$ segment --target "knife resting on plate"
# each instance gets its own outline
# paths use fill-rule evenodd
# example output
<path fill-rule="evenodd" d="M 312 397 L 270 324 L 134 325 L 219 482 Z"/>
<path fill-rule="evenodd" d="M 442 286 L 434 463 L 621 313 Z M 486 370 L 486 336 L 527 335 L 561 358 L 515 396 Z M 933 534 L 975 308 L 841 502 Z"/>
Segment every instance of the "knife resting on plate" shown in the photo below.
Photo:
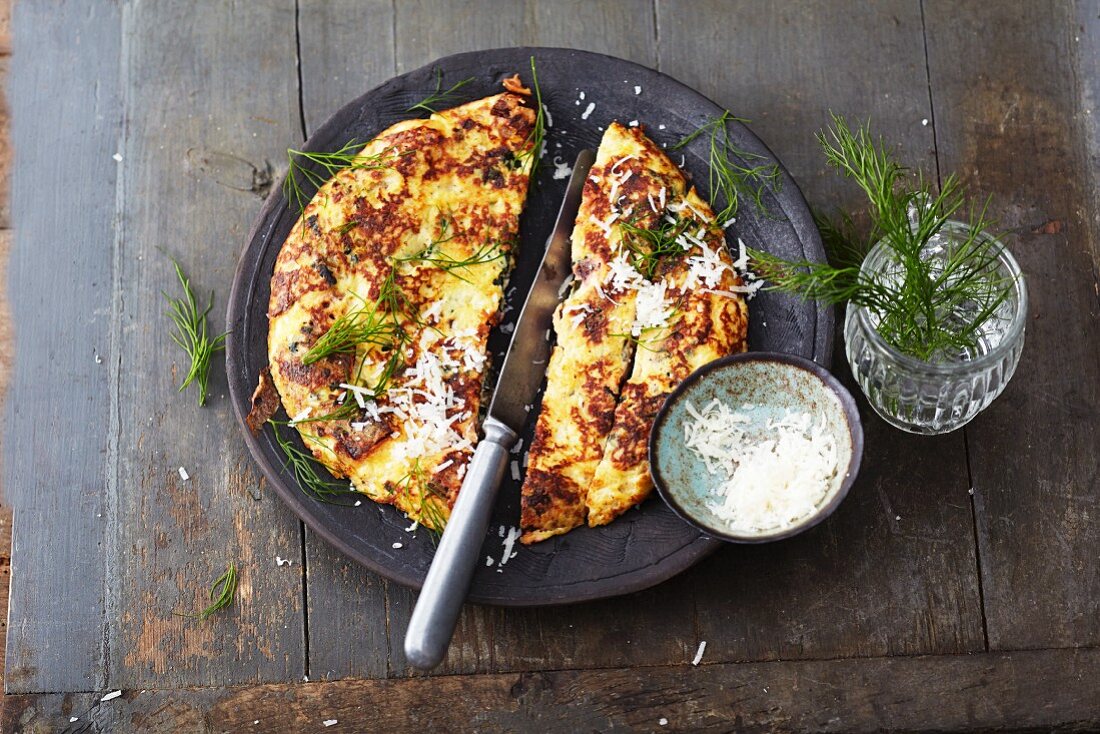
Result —
<path fill-rule="evenodd" d="M 405 654 L 410 665 L 425 670 L 435 667 L 445 656 L 480 553 L 498 489 L 509 460 L 509 452 L 518 439 L 542 380 L 552 344 L 544 336 L 552 326 L 553 314 L 559 302 L 561 286 L 571 271 L 570 237 L 579 207 L 584 183 L 596 156 L 590 149 L 579 153 L 542 261 L 515 328 L 483 426 L 483 436 L 476 449 L 410 619 L 405 639 Z"/>

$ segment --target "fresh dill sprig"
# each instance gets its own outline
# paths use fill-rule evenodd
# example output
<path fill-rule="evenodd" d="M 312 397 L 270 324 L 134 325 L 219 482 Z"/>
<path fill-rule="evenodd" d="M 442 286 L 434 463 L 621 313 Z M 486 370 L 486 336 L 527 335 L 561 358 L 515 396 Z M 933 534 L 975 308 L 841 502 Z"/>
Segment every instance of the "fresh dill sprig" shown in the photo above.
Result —
<path fill-rule="evenodd" d="M 432 484 L 429 476 L 420 465 L 419 457 L 414 461 L 412 470 L 398 483 L 402 489 L 407 490 L 415 483 L 418 493 L 420 523 L 429 533 L 433 545 L 437 543 L 446 525 L 446 519 L 443 511 L 438 504 L 442 503 L 446 508 L 446 499 Z"/>
<path fill-rule="evenodd" d="M 420 251 L 411 255 L 394 258 L 395 262 L 421 262 L 431 264 L 465 282 L 470 281 L 455 271 L 491 262 L 504 257 L 505 253 L 499 242 L 494 242 L 483 245 L 471 256 L 464 258 L 457 258 L 445 252 L 440 251 L 440 246 L 454 239 L 455 235 L 451 230 L 451 223 L 446 217 L 441 220 L 439 235 Z"/>
<path fill-rule="evenodd" d="M 628 250 L 631 265 L 648 280 L 653 278 L 661 261 L 672 256 L 682 255 L 685 251 L 679 239 L 694 220 L 681 217 L 672 221 L 663 215 L 660 220 L 654 227 L 648 228 L 641 227 L 634 221 L 622 221 L 618 222 L 623 244 Z"/>
<path fill-rule="evenodd" d="M 269 419 L 278 445 L 286 458 L 285 466 L 292 471 L 299 486 L 303 492 L 317 501 L 344 506 L 353 506 L 347 503 L 331 499 L 360 494 L 343 483 L 323 478 L 318 472 L 319 463 L 312 454 L 293 445 L 289 439 L 285 439 L 280 435 L 279 428 L 280 423 Z"/>
<path fill-rule="evenodd" d="M 740 149 L 732 140 L 729 129 L 729 122 L 746 122 L 726 110 L 721 116 L 714 118 L 683 138 L 670 148 L 674 150 L 682 149 L 702 134 L 707 134 L 709 138 L 709 151 L 708 160 L 710 196 L 712 205 L 716 210 L 721 198 L 726 203 L 716 217 L 718 222 L 725 223 L 737 216 L 742 196 L 747 196 L 759 211 L 766 213 L 763 197 L 768 188 L 779 192 L 782 181 L 778 164 L 767 160 L 764 156 Z"/>
<path fill-rule="evenodd" d="M 535 97 L 536 109 L 536 114 L 534 126 L 527 139 L 531 143 L 531 148 L 519 157 L 520 161 L 528 155 L 532 157 L 532 161 L 529 172 L 528 190 L 533 186 L 540 163 L 546 135 L 546 128 L 545 109 L 543 105 L 536 67 L 535 57 L 531 55 L 530 60 L 530 65 L 532 76 L 532 85 Z"/>
<path fill-rule="evenodd" d="M 358 170 L 380 170 L 392 167 L 399 157 L 410 154 L 415 151 L 398 151 L 392 145 L 373 155 L 364 155 L 360 152 L 367 144 L 352 140 L 335 152 L 315 152 L 287 149 L 288 171 L 283 186 L 284 196 L 297 207 L 299 213 L 303 212 L 313 195 L 308 189 L 315 191 L 337 172 L 345 169 Z"/>
<path fill-rule="evenodd" d="M 893 348 L 920 360 L 935 361 L 976 347 L 980 329 L 1009 296 L 1015 281 L 997 274 L 999 245 L 984 233 L 994 225 L 987 215 L 988 201 L 979 209 L 970 209 L 965 232 L 931 258 L 927 247 L 967 201 L 957 176 L 949 174 L 936 194 L 931 183 L 919 174 L 915 183 L 905 180 L 907 171 L 879 139 L 873 139 L 866 124 L 853 130 L 841 115 L 831 114 L 832 128 L 816 135 L 829 164 L 844 176 L 853 179 L 868 197 L 871 230 L 868 242 L 884 242 L 891 252 L 890 272 L 870 274 L 859 268 L 868 247 L 853 237 L 850 218 L 838 224 L 821 219 L 823 236 L 833 258 L 834 264 L 783 259 L 773 254 L 751 250 L 754 271 L 769 282 L 769 288 L 833 304 L 850 302 L 871 312 L 877 321 L 875 329 Z"/>
<path fill-rule="evenodd" d="M 200 311 L 188 277 L 183 272 L 178 262 L 172 259 L 178 279 L 184 290 L 184 298 L 172 298 L 165 292 L 161 291 L 169 306 L 168 314 L 177 329 L 171 333 L 172 340 L 185 351 L 190 359 L 190 367 L 178 391 L 182 391 L 194 382 L 199 388 L 198 405 L 204 405 L 207 397 L 210 362 L 213 354 L 224 349 L 224 344 L 228 331 L 211 338 L 208 334 L 207 317 L 213 307 L 213 290 L 207 306 Z"/>
<path fill-rule="evenodd" d="M 353 291 L 350 295 L 359 300 L 361 305 L 349 311 L 335 320 L 325 333 L 319 338 L 302 358 L 303 364 L 310 365 L 322 359 L 341 354 L 355 353 L 359 344 L 372 344 L 378 346 L 387 346 L 393 344 L 397 328 L 393 319 L 379 307 L 382 295 L 376 303 L 369 303 Z"/>
<path fill-rule="evenodd" d="M 228 607 L 233 603 L 238 585 L 238 572 L 235 564 L 230 563 L 225 572 L 216 579 L 209 592 L 211 604 L 197 614 L 186 614 L 176 613 L 176 616 L 190 617 L 202 621 L 219 611 Z"/>
<path fill-rule="evenodd" d="M 434 92 L 419 102 L 407 108 L 407 112 L 421 110 L 433 114 L 438 111 L 438 107 L 451 104 L 455 99 L 457 91 L 467 84 L 473 81 L 475 77 L 469 77 L 458 82 L 445 91 L 442 90 L 442 69 L 436 67 L 436 87 Z"/>

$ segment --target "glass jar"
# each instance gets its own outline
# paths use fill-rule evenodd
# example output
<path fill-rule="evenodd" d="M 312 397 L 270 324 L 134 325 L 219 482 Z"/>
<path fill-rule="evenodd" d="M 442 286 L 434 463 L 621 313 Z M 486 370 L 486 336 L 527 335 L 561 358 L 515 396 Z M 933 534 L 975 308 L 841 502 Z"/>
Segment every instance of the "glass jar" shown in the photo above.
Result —
<path fill-rule="evenodd" d="M 984 232 L 982 238 L 994 247 L 997 254 L 996 276 L 1012 279 L 1014 284 L 1009 295 L 978 333 L 976 348 L 928 362 L 905 354 L 890 345 L 876 330 L 877 316 L 866 308 L 848 304 L 844 328 L 847 356 L 853 375 L 876 412 L 889 423 L 908 432 L 929 435 L 947 433 L 963 426 L 987 406 L 1001 393 L 1016 369 L 1023 348 L 1027 309 L 1027 291 L 1019 265 L 1002 243 Z M 880 241 L 870 250 L 861 267 L 862 274 L 880 278 L 901 277 L 893 251 L 886 242 Z M 936 257 L 966 237 L 970 228 L 962 222 L 947 222 L 941 232 L 925 248 L 926 257 Z"/>

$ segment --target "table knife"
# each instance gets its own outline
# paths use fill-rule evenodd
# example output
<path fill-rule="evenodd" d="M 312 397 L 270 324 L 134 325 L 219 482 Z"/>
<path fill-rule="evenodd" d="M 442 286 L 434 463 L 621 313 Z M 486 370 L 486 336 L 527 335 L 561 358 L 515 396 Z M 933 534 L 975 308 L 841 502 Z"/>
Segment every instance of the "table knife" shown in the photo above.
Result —
<path fill-rule="evenodd" d="M 405 639 L 405 655 L 411 666 L 426 670 L 436 667 L 446 653 L 480 553 L 499 485 L 509 461 L 509 452 L 515 444 L 544 376 L 551 345 L 547 337 L 563 284 L 571 269 L 570 237 L 581 200 L 584 183 L 596 156 L 590 149 L 579 154 L 538 271 L 515 328 L 483 426 L 483 436 L 476 449 L 411 616 Z"/>

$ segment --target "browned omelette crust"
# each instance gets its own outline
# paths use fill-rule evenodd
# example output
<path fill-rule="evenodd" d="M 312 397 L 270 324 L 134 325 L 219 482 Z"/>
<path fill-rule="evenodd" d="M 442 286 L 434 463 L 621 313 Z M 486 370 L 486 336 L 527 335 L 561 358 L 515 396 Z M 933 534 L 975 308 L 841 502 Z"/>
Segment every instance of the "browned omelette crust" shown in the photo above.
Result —
<path fill-rule="evenodd" d="M 705 225 L 691 227 L 724 264 L 720 280 L 710 288 L 701 287 L 699 283 L 688 284 L 691 259 L 702 251 L 695 245 L 680 257 L 664 261 L 655 278 L 667 283 L 667 298 L 678 309 L 669 326 L 637 350 L 630 379 L 623 388 L 603 457 L 588 489 L 586 502 L 589 527 L 606 524 L 648 497 L 653 488 L 648 461 L 648 438 L 655 417 L 668 394 L 695 369 L 723 356 L 745 351 L 747 347 L 748 311 L 744 299 L 730 290 L 744 285 L 736 274 L 722 231 L 714 225 L 714 216 L 709 206 L 692 188 L 685 198 L 690 207 Z"/>
<path fill-rule="evenodd" d="M 634 352 L 634 343 L 626 337 L 635 319 L 634 294 L 628 290 L 619 292 L 608 286 L 609 268 L 622 235 L 612 218 L 619 216 L 639 217 L 638 226 L 653 226 L 657 216 L 647 203 L 664 189 L 667 201 L 683 194 L 684 177 L 642 130 L 613 123 L 606 131 L 585 186 L 572 237 L 573 289 L 554 314 L 556 341 L 547 370 L 547 381 L 521 493 L 521 542 L 529 544 L 569 531 L 585 522 L 587 492 L 614 423 L 615 407 Z"/>
<path fill-rule="evenodd" d="M 376 417 L 362 410 L 350 419 L 297 423 L 306 445 L 336 477 L 351 477 L 354 487 L 379 502 L 392 503 L 428 526 L 439 525 L 452 507 L 476 439 L 489 330 L 499 321 L 502 297 L 527 189 L 534 114 L 521 97 L 507 92 L 441 112 L 428 119 L 404 121 L 388 128 L 366 146 L 359 157 L 378 156 L 379 166 L 343 169 L 321 187 L 292 230 L 276 261 L 269 304 L 269 364 L 288 416 L 308 411 L 308 418 L 328 414 L 353 397 L 338 385 L 369 382 L 389 357 L 376 345 L 360 344 L 355 354 L 336 355 L 307 365 L 301 359 L 338 318 L 365 304 L 376 304 L 389 276 L 406 300 L 408 314 L 399 318 L 410 338 L 392 386 L 423 407 L 426 380 L 409 374 L 425 360 L 443 364 L 432 384 L 447 394 L 447 417 L 457 438 L 453 446 L 426 446 L 408 419 L 395 412 L 392 391 L 373 403 L 384 412 Z M 434 253 L 458 261 L 472 256 L 489 243 L 497 247 L 504 256 L 460 270 L 463 279 L 423 260 L 401 261 L 436 243 Z"/>

